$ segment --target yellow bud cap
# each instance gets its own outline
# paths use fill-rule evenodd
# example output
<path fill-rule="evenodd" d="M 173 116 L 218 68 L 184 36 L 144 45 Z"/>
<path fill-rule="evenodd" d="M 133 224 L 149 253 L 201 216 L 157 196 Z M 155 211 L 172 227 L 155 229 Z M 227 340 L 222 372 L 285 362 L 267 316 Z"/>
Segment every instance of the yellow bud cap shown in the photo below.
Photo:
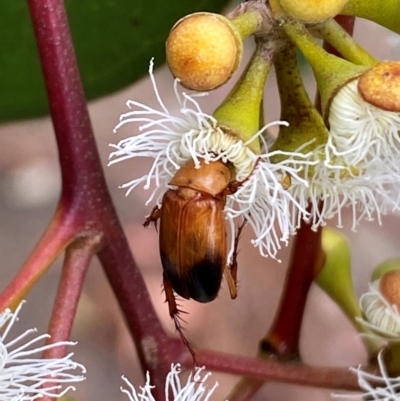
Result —
<path fill-rule="evenodd" d="M 189 89 L 199 91 L 206 91 L 214 89 L 226 83 L 238 67 L 242 54 L 242 39 L 234 26 L 227 18 L 217 14 L 201 12 L 189 15 L 178 21 L 172 29 L 166 43 L 166 50 L 167 62 L 173 75 L 180 80 L 181 84 Z"/>
<path fill-rule="evenodd" d="M 391 305 L 395 305 L 400 309 L 400 271 L 390 271 L 382 276 L 379 284 L 379 288 L 382 294 L 387 300 Z"/>
<path fill-rule="evenodd" d="M 387 61 L 381 63 L 362 74 L 359 80 L 358 89 L 361 95 L 365 101 L 377 107 L 387 111 L 400 112 L 400 61 Z"/>
<path fill-rule="evenodd" d="M 349 0 L 279 0 L 281 7 L 290 15 L 294 18 L 306 22 L 320 22 L 337 15 Z"/>

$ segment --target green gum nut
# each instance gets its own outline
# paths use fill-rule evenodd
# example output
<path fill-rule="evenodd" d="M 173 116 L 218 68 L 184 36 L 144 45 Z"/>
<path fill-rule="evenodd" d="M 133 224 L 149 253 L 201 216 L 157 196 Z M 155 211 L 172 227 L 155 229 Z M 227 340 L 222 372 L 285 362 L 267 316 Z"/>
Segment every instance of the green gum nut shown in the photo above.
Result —
<path fill-rule="evenodd" d="M 358 298 L 354 290 L 351 273 L 351 259 L 350 248 L 346 237 L 338 231 L 328 228 L 324 228 L 322 236 L 322 247 L 326 255 L 326 262 L 320 273 L 316 278 L 317 283 L 341 308 L 350 319 L 355 323 L 355 317 L 361 317 L 361 313 L 358 302 Z"/>
<path fill-rule="evenodd" d="M 282 25 L 286 33 L 303 54 L 311 66 L 313 70 L 321 97 L 321 106 L 326 125 L 328 122 L 330 104 L 335 96 L 342 87 L 351 81 L 357 78 L 370 67 L 357 65 L 330 54 L 325 51 L 314 39 L 303 24 L 290 19 L 282 20 Z"/>
<path fill-rule="evenodd" d="M 264 44 L 258 43 L 255 51 L 245 71 L 231 92 L 223 102 L 216 110 L 213 115 L 217 120 L 221 128 L 228 134 L 235 136 L 244 142 L 250 141 L 248 147 L 255 153 L 259 155 L 261 151 L 260 142 L 258 138 L 251 140 L 255 134 L 259 131 L 260 125 L 260 106 L 262 103 L 264 88 L 266 81 L 275 53 L 272 49 L 266 49 Z"/>
<path fill-rule="evenodd" d="M 341 11 L 341 14 L 368 19 L 397 33 L 400 34 L 400 0 L 350 0 Z"/>
<path fill-rule="evenodd" d="M 361 318 L 362 314 L 359 305 L 358 297 L 354 290 L 351 271 L 351 257 L 350 248 L 346 237 L 338 231 L 324 227 L 322 237 L 322 248 L 326 255 L 326 261 L 324 266 L 315 280 L 319 287 L 325 291 L 331 298 L 338 305 L 360 333 L 370 333 L 369 329 L 358 322 L 357 318 Z M 365 345 L 371 353 L 375 352 L 379 346 L 375 340 L 369 336 L 362 336 Z"/>
<path fill-rule="evenodd" d="M 271 148 L 271 151 L 278 150 L 289 152 L 297 151 L 303 145 L 301 152 L 304 154 L 327 142 L 328 136 L 328 131 L 321 116 L 312 103 L 305 89 L 298 66 L 296 52 L 294 45 L 288 45 L 277 57 L 275 63 L 275 67 L 279 92 L 281 101 L 281 113 L 280 120 L 289 122 L 289 126 L 280 126 L 279 135 Z M 277 154 L 272 157 L 272 162 L 280 162 L 288 156 Z"/>

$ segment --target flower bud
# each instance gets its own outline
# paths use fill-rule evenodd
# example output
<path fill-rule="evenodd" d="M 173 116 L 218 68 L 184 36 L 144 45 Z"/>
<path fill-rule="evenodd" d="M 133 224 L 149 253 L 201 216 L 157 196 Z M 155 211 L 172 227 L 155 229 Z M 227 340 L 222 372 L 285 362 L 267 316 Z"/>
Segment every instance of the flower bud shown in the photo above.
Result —
<path fill-rule="evenodd" d="M 320 22 L 337 15 L 348 1 L 349 0 L 280 0 L 280 4 L 283 9 L 294 18 L 306 22 Z"/>
<path fill-rule="evenodd" d="M 387 300 L 391 305 L 396 305 L 397 308 L 400 309 L 400 271 L 391 271 L 384 274 L 380 280 L 379 287 L 380 290 Z"/>
<path fill-rule="evenodd" d="M 377 293 L 366 293 L 360 301 L 365 316 L 365 320 L 373 331 L 385 339 L 393 339 L 398 340 L 400 335 L 400 325 L 398 316 L 396 316 L 395 310 L 385 302 L 385 298 Z"/>
<path fill-rule="evenodd" d="M 206 91 L 214 89 L 222 85 L 228 81 L 239 65 L 242 55 L 242 41 L 240 35 L 234 26 L 226 17 L 217 14 L 201 12 L 189 15 L 178 21 L 172 29 L 166 43 L 166 50 L 167 62 L 172 73 L 186 88 L 198 91 Z"/>
<path fill-rule="evenodd" d="M 358 90 L 365 101 L 381 109 L 396 112 L 400 112 L 400 61 L 387 61 L 379 64 L 361 75 L 358 85 Z"/>
<path fill-rule="evenodd" d="M 362 321 L 365 326 L 371 329 L 378 336 L 382 339 L 388 341 L 392 340 L 397 341 L 400 339 L 400 315 L 399 311 L 400 303 L 400 293 L 398 288 L 400 280 L 399 260 L 387 261 L 376 268 L 372 277 L 376 279 L 371 283 L 369 291 L 363 294 L 360 299 L 360 306 L 363 312 L 364 318 Z"/>
<path fill-rule="evenodd" d="M 357 327 L 358 323 L 354 318 L 361 316 L 361 312 L 358 303 L 357 297 L 354 290 L 351 272 L 351 255 L 349 243 L 346 237 L 340 232 L 324 226 L 322 234 L 322 247 L 326 256 L 326 260 L 323 268 L 316 277 L 315 281 L 337 304 Z"/>

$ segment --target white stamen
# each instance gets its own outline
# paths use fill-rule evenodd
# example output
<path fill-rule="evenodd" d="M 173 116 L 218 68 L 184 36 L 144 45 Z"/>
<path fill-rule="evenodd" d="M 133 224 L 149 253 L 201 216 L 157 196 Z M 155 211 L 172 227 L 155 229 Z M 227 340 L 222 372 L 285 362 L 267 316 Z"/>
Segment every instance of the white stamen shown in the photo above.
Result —
<path fill-rule="evenodd" d="M 25 338 L 35 332 L 35 328 L 28 330 L 10 341 L 6 342 L 11 329 L 18 318 L 18 314 L 21 308 L 22 302 L 13 314 L 9 309 L 0 314 L 0 327 L 4 333 L 0 337 L 0 400 L 5 401 L 30 401 L 45 396 L 60 397 L 70 390 L 75 390 L 74 386 L 64 384 L 78 382 L 84 380 L 83 376 L 74 374 L 73 371 L 77 369 L 85 374 L 85 368 L 81 365 L 72 361 L 72 353 L 62 358 L 52 359 L 43 359 L 34 357 L 46 350 L 67 345 L 75 345 L 71 342 L 60 342 L 36 347 L 36 344 L 50 337 L 49 335 L 42 335 L 25 342 Z"/>
<path fill-rule="evenodd" d="M 300 208 L 300 212 L 304 217 L 308 215 L 304 207 L 287 191 L 282 187 L 281 180 L 285 175 L 290 176 L 291 182 L 300 185 L 308 185 L 307 180 L 300 178 L 298 173 L 304 163 L 311 164 L 315 163 L 299 152 L 295 153 L 275 151 L 269 153 L 265 146 L 261 154 L 254 154 L 247 145 L 255 138 L 261 137 L 261 143 L 267 144 L 261 134 L 271 126 L 277 124 L 288 124 L 284 122 L 276 122 L 266 125 L 245 144 L 238 138 L 223 131 L 214 117 L 203 113 L 194 95 L 184 93 L 180 94 L 177 88 L 178 80 L 174 84 L 174 91 L 180 106 L 178 116 L 172 116 L 160 99 L 151 67 L 150 74 L 160 109 L 155 110 L 135 101 L 128 102 L 129 107 L 136 107 L 133 111 L 123 114 L 115 130 L 129 122 L 141 123 L 140 134 L 123 140 L 112 146 L 116 149 L 110 156 L 110 164 L 130 158 L 141 157 L 149 157 L 155 159 L 148 174 L 124 184 L 122 188 L 127 188 L 127 194 L 138 185 L 144 183 L 145 189 L 154 188 L 146 204 L 154 200 L 160 205 L 164 193 L 169 188 L 168 183 L 180 167 L 191 159 L 199 168 L 201 159 L 207 163 L 219 160 L 232 163 L 235 169 L 236 180 L 244 184 L 232 195 L 228 195 L 225 211 L 231 236 L 231 244 L 228 254 L 228 264 L 232 259 L 235 230 L 234 218 L 247 219 L 256 234 L 253 243 L 259 248 L 261 255 L 275 257 L 281 246 L 280 242 L 287 243 L 289 235 L 294 232 L 293 220 L 290 216 L 292 209 Z M 287 156 L 289 160 L 274 164 L 270 162 L 270 157 L 278 154 Z"/>
<path fill-rule="evenodd" d="M 370 162 L 376 164 L 381 160 L 382 168 L 386 168 L 389 173 L 399 175 L 399 165 L 398 160 L 400 153 L 400 138 L 398 133 L 400 129 L 400 113 L 383 110 L 368 103 L 363 99 L 358 91 L 358 80 L 354 80 L 344 86 L 333 99 L 329 113 L 330 132 L 326 152 L 326 164 L 331 167 L 336 163 L 332 160 L 335 156 L 343 159 L 347 165 L 356 167 L 360 163 L 367 168 Z"/>
<path fill-rule="evenodd" d="M 209 401 L 213 393 L 218 385 L 217 381 L 211 389 L 207 389 L 207 381 L 211 374 L 210 372 L 202 374 L 205 367 L 196 367 L 194 374 L 190 374 L 185 384 L 182 386 L 180 377 L 181 371 L 180 364 L 171 364 L 171 370 L 166 377 L 165 388 L 165 399 L 168 401 Z M 155 387 L 150 384 L 150 376 L 147 371 L 146 378 L 146 383 L 144 387 L 140 386 L 140 393 L 138 393 L 134 387 L 124 375 L 122 379 L 128 384 L 129 390 L 121 387 L 121 391 L 127 395 L 130 401 L 155 401 L 152 391 Z"/>
<path fill-rule="evenodd" d="M 374 163 L 371 161 L 365 164 L 360 163 L 354 168 L 346 164 L 343 158 L 335 157 L 335 164 L 324 162 L 328 146 L 322 145 L 315 149 L 310 157 L 310 161 L 317 161 L 316 165 L 303 164 L 304 170 L 300 173 L 303 177 L 307 177 L 310 185 L 306 187 L 296 182 L 288 189 L 304 209 L 309 202 L 311 207 L 309 218 L 301 214 L 292 213 L 298 220 L 292 224 L 298 227 L 304 218 L 311 223 L 314 229 L 325 225 L 327 220 L 336 217 L 338 227 L 342 227 L 343 220 L 342 215 L 344 208 L 350 208 L 352 212 L 351 227 L 354 231 L 361 219 L 373 220 L 375 217 L 381 225 L 381 217 L 390 207 L 388 200 L 392 193 L 393 183 L 398 180 L 396 176 L 388 173 L 382 166 L 381 162 Z"/>

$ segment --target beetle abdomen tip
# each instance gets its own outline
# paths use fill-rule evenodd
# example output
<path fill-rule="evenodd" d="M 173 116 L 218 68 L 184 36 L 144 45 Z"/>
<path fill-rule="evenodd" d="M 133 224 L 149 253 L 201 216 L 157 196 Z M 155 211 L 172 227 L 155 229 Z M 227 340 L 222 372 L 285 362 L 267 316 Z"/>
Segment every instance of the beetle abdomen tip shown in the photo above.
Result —
<path fill-rule="evenodd" d="M 165 274 L 172 287 L 176 293 L 186 299 L 193 299 L 199 302 L 204 303 L 210 302 L 217 297 L 221 284 L 223 271 L 222 267 L 224 262 L 221 258 L 211 258 L 207 257 L 193 265 L 190 270 L 184 271 L 179 269 L 168 260 L 168 258 L 162 256 L 162 262 Z"/>

